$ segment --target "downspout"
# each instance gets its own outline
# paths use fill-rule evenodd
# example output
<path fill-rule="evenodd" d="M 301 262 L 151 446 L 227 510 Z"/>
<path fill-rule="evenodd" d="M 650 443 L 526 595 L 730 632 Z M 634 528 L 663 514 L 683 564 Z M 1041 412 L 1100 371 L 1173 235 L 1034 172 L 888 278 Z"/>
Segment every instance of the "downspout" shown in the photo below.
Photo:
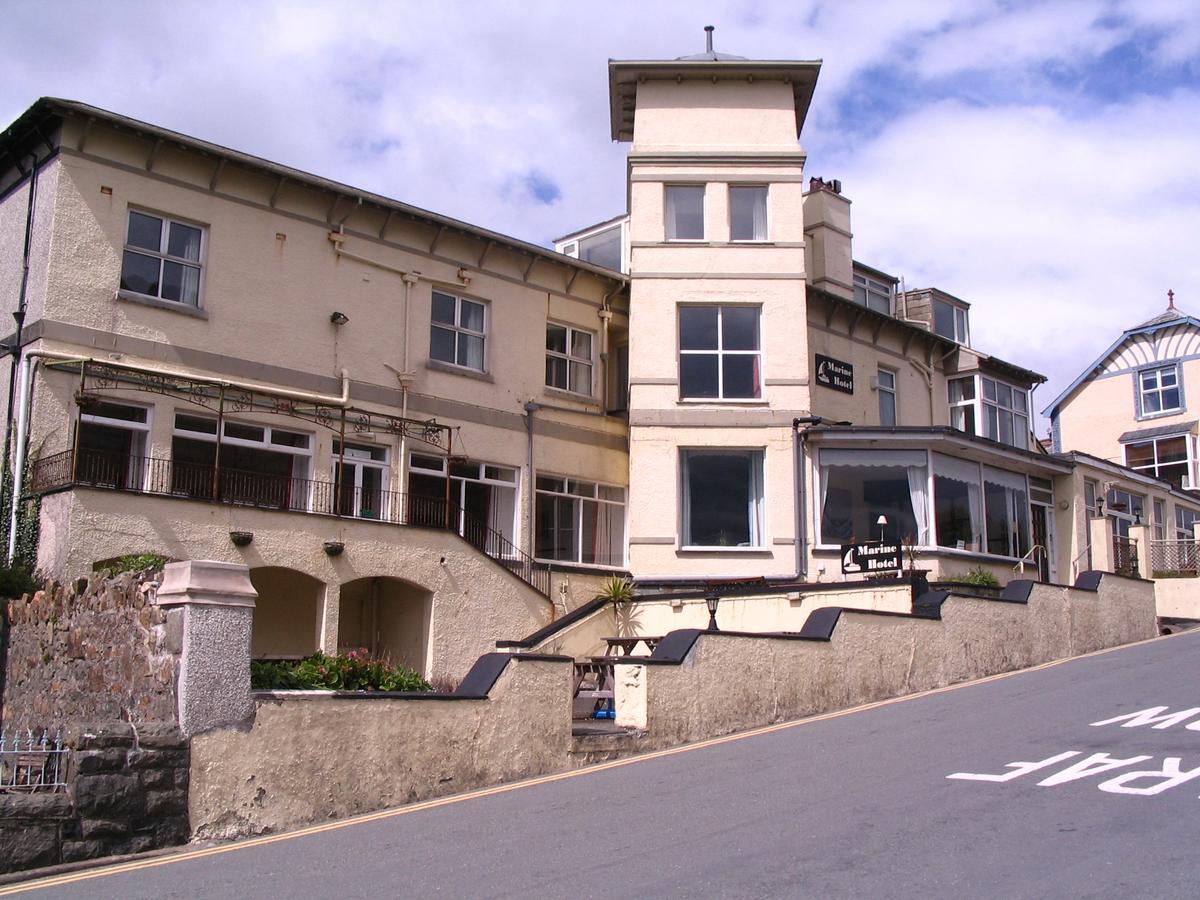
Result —
<path fill-rule="evenodd" d="M 408 272 L 401 275 L 404 285 L 403 312 L 403 331 L 401 360 L 402 366 L 401 371 L 398 375 L 402 393 L 401 404 L 401 417 L 406 423 L 408 416 L 409 393 L 414 376 L 409 367 L 409 348 L 410 316 L 412 289 L 419 279 L 417 273 Z M 399 452 L 400 492 L 403 505 L 408 492 L 409 472 L 407 449 L 407 429 L 402 427 L 400 438 Z M 449 469 L 446 477 L 450 477 Z"/>
<path fill-rule="evenodd" d="M 532 400 L 524 405 L 527 433 L 527 465 L 528 469 L 527 488 L 527 503 L 526 544 L 528 556 L 534 558 L 534 535 L 536 507 L 536 500 L 534 478 L 534 414 L 541 406 Z"/>
<path fill-rule="evenodd" d="M 609 305 L 609 299 L 617 290 L 604 294 L 601 303 L 601 309 L 597 312 L 601 322 L 600 357 L 602 373 L 601 392 L 602 410 L 606 415 L 609 409 L 610 392 L 609 388 L 610 370 L 609 335 L 609 328 L 613 313 Z"/>
<path fill-rule="evenodd" d="M 807 574 L 807 488 L 806 481 L 805 448 L 806 431 L 802 432 L 799 427 L 801 420 L 797 418 L 792 422 L 794 469 L 794 478 L 797 488 L 795 523 L 796 545 L 796 573 L 798 581 L 805 581 Z"/>
<path fill-rule="evenodd" d="M 10 458 L 16 381 L 21 359 L 22 336 L 27 300 L 27 290 L 29 275 L 38 172 L 41 162 L 35 157 L 30 179 L 23 246 L 22 271 L 17 307 L 13 314 L 16 326 L 12 355 L 7 403 L 4 449 L 4 465 L 6 469 Z"/>
<path fill-rule="evenodd" d="M 11 564 L 15 551 L 17 513 L 20 499 L 24 492 L 24 471 L 27 454 L 28 426 L 32 394 L 33 362 L 43 359 L 64 362 L 115 364 L 109 361 L 45 350 L 34 350 L 23 354 L 16 441 L 16 458 L 13 476 L 12 508 L 10 512 L 7 560 Z M 159 367 L 125 363 L 119 363 L 120 368 L 151 374 L 183 378 L 224 388 L 232 387 L 265 392 L 291 399 L 342 406 L 348 405 L 350 385 L 347 369 L 341 370 L 342 391 L 339 397 L 297 390 L 270 388 L 252 383 L 211 378 Z"/>

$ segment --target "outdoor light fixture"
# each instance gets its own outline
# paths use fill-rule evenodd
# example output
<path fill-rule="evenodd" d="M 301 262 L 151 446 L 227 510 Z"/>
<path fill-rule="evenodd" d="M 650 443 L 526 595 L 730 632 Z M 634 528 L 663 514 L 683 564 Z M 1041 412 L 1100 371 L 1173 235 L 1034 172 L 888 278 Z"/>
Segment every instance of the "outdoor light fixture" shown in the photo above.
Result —
<path fill-rule="evenodd" d="M 888 523 L 888 520 L 886 516 L 881 514 L 878 518 L 876 523 L 880 529 L 880 542 L 884 542 L 884 530 Z"/>
<path fill-rule="evenodd" d="M 1095 502 L 1096 502 L 1097 517 L 1103 517 L 1103 507 L 1105 502 L 1103 498 L 1097 497 Z"/>
<path fill-rule="evenodd" d="M 333 557 L 341 555 L 344 550 L 344 543 L 339 541 L 325 541 L 323 544 L 324 551 L 328 556 Z"/>
<path fill-rule="evenodd" d="M 252 532 L 242 531 L 230 531 L 229 536 L 234 545 L 241 547 L 249 545 L 252 541 L 254 536 Z"/>
<path fill-rule="evenodd" d="M 349 322 L 349 317 L 345 314 L 339 311 L 334 311 L 330 316 L 330 322 L 335 325 L 343 325 Z"/>
<path fill-rule="evenodd" d="M 720 599 L 719 595 L 714 592 L 706 595 L 704 599 L 710 617 L 708 627 L 708 631 L 719 631 L 716 620 L 716 613 Z"/>

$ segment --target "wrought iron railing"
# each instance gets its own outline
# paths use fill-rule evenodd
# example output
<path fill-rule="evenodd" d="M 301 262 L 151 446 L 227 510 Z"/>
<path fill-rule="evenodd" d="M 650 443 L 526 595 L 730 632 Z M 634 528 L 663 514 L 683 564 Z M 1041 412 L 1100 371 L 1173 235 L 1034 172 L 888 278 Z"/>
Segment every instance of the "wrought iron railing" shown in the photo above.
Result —
<path fill-rule="evenodd" d="M 1194 540 L 1186 541 L 1155 540 L 1150 542 L 1151 566 L 1154 577 L 1197 577 L 1200 573 L 1200 543 Z"/>
<path fill-rule="evenodd" d="M 1114 573 L 1132 577 L 1138 577 L 1138 559 L 1137 540 L 1114 535 L 1113 540 L 1113 569 Z"/>
<path fill-rule="evenodd" d="M 66 789 L 67 757 L 70 751 L 63 747 L 61 731 L 52 738 L 47 731 L 36 737 L 30 729 L 26 731 L 23 738 L 18 731 L 9 739 L 7 732 L 0 729 L 0 791 L 21 792 L 48 791 L 60 791 Z"/>
<path fill-rule="evenodd" d="M 550 577 L 548 567 L 538 564 L 500 532 L 443 497 L 433 497 L 255 471 L 102 451 L 80 450 L 76 464 L 74 451 L 69 450 L 39 459 L 33 465 L 27 492 L 40 493 L 77 485 L 278 510 L 365 519 L 400 525 L 428 527 L 452 531 L 542 594 L 549 597 Z"/>

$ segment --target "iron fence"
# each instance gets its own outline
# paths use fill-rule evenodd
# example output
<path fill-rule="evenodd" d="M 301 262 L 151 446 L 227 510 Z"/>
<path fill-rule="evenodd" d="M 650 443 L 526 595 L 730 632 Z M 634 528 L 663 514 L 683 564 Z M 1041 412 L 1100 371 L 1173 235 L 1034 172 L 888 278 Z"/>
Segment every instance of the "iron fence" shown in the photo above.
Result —
<path fill-rule="evenodd" d="M 26 730 L 24 738 L 17 732 L 9 739 L 6 731 L 0 729 L 0 791 L 18 792 L 61 791 L 66 788 L 67 759 L 71 750 L 63 747 L 61 730 L 51 739 L 47 731 L 36 738 L 32 730 Z"/>
<path fill-rule="evenodd" d="M 1138 577 L 1138 552 L 1136 540 L 1119 536 L 1113 536 L 1113 569 L 1114 573 L 1132 577 Z"/>
<path fill-rule="evenodd" d="M 92 450 L 66 451 L 42 458 L 33 465 L 29 483 L 29 493 L 42 493 L 75 485 L 304 513 L 364 519 L 400 525 L 428 527 L 452 531 L 545 596 L 550 595 L 550 572 L 493 527 L 442 497 L 409 494 L 333 481 L 297 478 L 269 472 L 251 471 L 192 462 Z"/>
<path fill-rule="evenodd" d="M 1167 540 L 1154 540 L 1150 545 L 1152 570 L 1155 577 L 1197 577 L 1200 573 L 1200 543 L 1195 541 Z"/>

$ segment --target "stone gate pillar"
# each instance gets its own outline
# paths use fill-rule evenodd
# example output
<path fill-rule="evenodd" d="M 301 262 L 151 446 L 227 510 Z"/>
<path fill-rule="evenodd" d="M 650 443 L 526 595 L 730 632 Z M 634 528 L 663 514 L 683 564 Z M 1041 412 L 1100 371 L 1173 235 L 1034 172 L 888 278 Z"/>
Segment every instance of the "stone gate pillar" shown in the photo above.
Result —
<path fill-rule="evenodd" d="M 162 607 L 183 609 L 181 648 L 177 693 L 178 722 L 182 732 L 189 736 L 214 728 L 244 721 L 253 714 L 249 671 L 252 621 L 257 593 L 249 580 L 249 569 L 246 565 L 203 560 L 167 563 L 155 603 Z"/>

